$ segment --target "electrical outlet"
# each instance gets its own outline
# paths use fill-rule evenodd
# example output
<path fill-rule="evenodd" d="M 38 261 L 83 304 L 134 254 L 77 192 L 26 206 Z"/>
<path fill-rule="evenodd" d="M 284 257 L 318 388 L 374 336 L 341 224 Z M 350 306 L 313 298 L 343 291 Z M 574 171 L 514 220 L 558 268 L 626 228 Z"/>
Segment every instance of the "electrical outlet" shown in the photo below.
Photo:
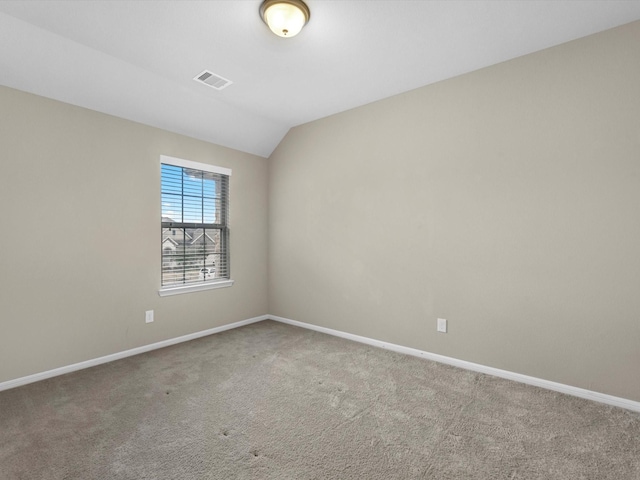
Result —
<path fill-rule="evenodd" d="M 146 323 L 150 323 L 154 321 L 154 312 L 153 310 L 149 310 L 145 312 L 145 321 Z"/>
<path fill-rule="evenodd" d="M 443 333 L 447 333 L 447 320 L 442 318 L 438 318 L 437 321 L 437 331 Z"/>

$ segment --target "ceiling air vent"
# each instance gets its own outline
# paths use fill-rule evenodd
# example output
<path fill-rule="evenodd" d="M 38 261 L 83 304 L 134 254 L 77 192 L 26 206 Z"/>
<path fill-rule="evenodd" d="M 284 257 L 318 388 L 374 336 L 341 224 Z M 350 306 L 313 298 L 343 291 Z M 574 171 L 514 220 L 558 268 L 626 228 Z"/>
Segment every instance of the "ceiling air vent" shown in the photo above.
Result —
<path fill-rule="evenodd" d="M 233 82 L 209 71 L 205 70 L 193 79 L 197 81 L 205 84 L 217 90 L 221 90 L 233 83 Z"/>

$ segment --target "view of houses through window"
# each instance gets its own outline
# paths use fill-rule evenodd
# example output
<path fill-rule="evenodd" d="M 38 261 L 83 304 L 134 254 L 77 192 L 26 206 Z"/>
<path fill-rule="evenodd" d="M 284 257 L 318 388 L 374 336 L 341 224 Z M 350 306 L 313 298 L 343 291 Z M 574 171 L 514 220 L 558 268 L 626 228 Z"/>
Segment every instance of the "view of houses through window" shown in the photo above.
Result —
<path fill-rule="evenodd" d="M 163 161 L 161 168 L 162 223 L 162 287 L 178 286 L 229 278 L 228 243 L 228 175 L 184 166 L 184 164 L 199 166 L 214 170 L 218 168 L 186 161 L 174 162 L 183 164 L 174 165 Z"/>

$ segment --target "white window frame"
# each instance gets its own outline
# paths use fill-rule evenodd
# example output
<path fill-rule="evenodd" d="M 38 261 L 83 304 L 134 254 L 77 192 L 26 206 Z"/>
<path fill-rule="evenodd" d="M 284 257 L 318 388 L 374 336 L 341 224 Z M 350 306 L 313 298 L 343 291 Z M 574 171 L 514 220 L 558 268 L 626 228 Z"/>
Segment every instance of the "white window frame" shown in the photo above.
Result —
<path fill-rule="evenodd" d="M 234 280 L 230 279 L 206 280 L 200 283 L 196 283 L 187 285 L 171 286 L 162 286 L 157 292 L 161 297 L 208 290 L 229 287 L 234 284 Z M 231 177 L 232 173 L 232 169 L 192 161 L 164 155 L 160 155 L 160 166 L 164 164 L 197 170 L 224 175 Z M 160 263 L 162 269 L 162 242 L 161 240 L 160 249 L 161 260 Z M 230 199 L 226 200 L 230 203 Z"/>

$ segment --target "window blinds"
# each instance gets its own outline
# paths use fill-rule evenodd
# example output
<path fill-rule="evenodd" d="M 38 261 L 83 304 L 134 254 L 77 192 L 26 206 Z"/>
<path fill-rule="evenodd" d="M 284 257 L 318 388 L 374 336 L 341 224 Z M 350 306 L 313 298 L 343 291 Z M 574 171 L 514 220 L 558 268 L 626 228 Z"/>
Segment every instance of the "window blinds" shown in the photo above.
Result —
<path fill-rule="evenodd" d="M 161 158 L 162 250 L 162 287 L 168 287 L 195 284 L 230 278 L 229 246 L 229 178 L 231 170 L 164 156 Z"/>

